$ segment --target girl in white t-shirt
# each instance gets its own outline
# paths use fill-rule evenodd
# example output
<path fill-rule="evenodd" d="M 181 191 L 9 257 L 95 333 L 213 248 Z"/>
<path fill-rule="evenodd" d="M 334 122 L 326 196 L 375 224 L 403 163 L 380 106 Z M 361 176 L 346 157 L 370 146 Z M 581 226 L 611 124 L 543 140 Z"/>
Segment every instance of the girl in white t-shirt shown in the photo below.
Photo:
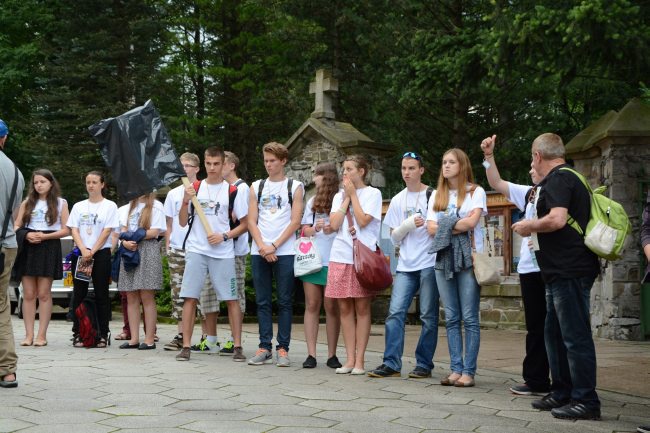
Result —
<path fill-rule="evenodd" d="M 157 317 L 155 298 L 155 292 L 162 289 L 163 284 L 162 273 L 161 250 L 157 237 L 166 230 L 166 222 L 162 204 L 155 199 L 155 193 L 149 193 L 131 201 L 128 207 L 123 207 L 123 212 L 119 215 L 121 235 L 121 248 L 133 252 L 137 251 L 139 255 L 139 264 L 132 269 L 126 270 L 124 255 L 120 267 L 118 290 L 127 294 L 128 319 L 130 330 L 130 340 L 121 345 L 120 349 L 137 349 L 142 350 L 155 349 L 155 333 Z M 141 303 L 144 311 L 145 329 L 145 339 L 143 343 L 139 343 L 140 309 Z M 143 237 L 140 241 L 126 239 L 126 235 L 131 235 L 140 229 L 144 229 Z"/>
<path fill-rule="evenodd" d="M 357 238 L 367 246 L 374 250 L 380 233 L 382 203 L 381 192 L 377 189 L 366 185 L 365 180 L 369 172 L 370 166 L 367 160 L 362 156 L 354 155 L 348 157 L 343 164 L 343 191 L 336 194 L 333 200 L 330 216 L 330 226 L 338 233 L 331 248 L 327 284 L 324 296 L 338 299 L 347 357 L 346 363 L 336 370 L 338 374 L 365 375 L 364 358 L 370 331 L 371 320 L 370 307 L 373 294 L 362 287 L 357 279 L 353 263 L 352 235 L 356 234 Z M 346 216 L 349 207 L 354 225 L 349 228 Z"/>
<path fill-rule="evenodd" d="M 436 265 L 436 279 L 442 301 L 444 305 L 448 343 L 451 361 L 451 375 L 441 380 L 441 385 L 463 387 L 473 386 L 480 341 L 479 312 L 480 290 L 471 267 L 453 273 L 452 279 L 447 279 L 445 269 L 439 269 L 440 257 L 439 255 Z M 482 251 L 482 231 L 478 224 L 481 216 L 487 214 L 486 197 L 485 191 L 479 186 L 475 185 L 471 165 L 468 157 L 461 149 L 453 148 L 444 153 L 442 160 L 442 167 L 439 177 L 437 189 L 430 198 L 427 228 L 431 235 L 435 235 L 438 230 L 437 221 L 445 214 L 456 214 L 460 219 L 453 228 L 453 235 L 473 232 L 477 251 Z M 465 330 L 465 338 L 464 345 L 461 330 L 461 319 Z"/>
<path fill-rule="evenodd" d="M 21 254 L 15 265 L 22 276 L 23 296 L 22 309 L 26 335 L 20 346 L 47 346 L 46 336 L 52 310 L 51 286 L 54 279 L 62 280 L 62 255 L 60 239 L 70 233 L 66 225 L 69 215 L 67 202 L 60 195 L 60 187 L 52 173 L 46 169 L 40 169 L 33 172 L 26 200 L 22 202 L 16 220 L 16 229 L 22 228 L 26 231 Z M 39 302 L 39 332 L 34 340 L 34 332 L 36 308 L 36 298 Z"/>
<path fill-rule="evenodd" d="M 321 256 L 323 267 L 319 273 L 307 275 L 300 277 L 303 283 L 305 298 L 304 328 L 308 351 L 308 356 L 303 364 L 303 368 L 315 368 L 317 364 L 316 357 L 316 345 L 318 333 L 321 304 L 324 304 L 326 316 L 326 327 L 328 347 L 328 356 L 327 365 L 331 368 L 339 368 L 341 365 L 336 355 L 336 350 L 340 328 L 340 322 L 338 304 L 336 299 L 325 297 L 323 302 L 324 287 L 326 286 L 331 246 L 336 235 L 329 222 L 329 214 L 332 207 L 332 201 L 339 188 L 340 183 L 335 163 L 320 163 L 315 170 L 313 180 L 316 186 L 316 194 L 307 203 L 302 222 L 302 231 L 307 236 L 313 236 L 316 247 Z"/>
<path fill-rule="evenodd" d="M 73 256 L 71 269 L 74 273 L 79 259 L 87 264 L 92 263 L 92 269 L 91 273 L 100 335 L 96 347 L 104 348 L 110 343 L 109 336 L 109 323 L 110 311 L 109 288 L 111 269 L 111 234 L 114 229 L 119 226 L 117 210 L 117 206 L 114 202 L 103 197 L 103 191 L 105 187 L 105 180 L 103 174 L 97 171 L 90 171 L 85 178 L 85 183 L 89 198 L 75 204 L 72 209 L 67 223 L 79 252 L 79 256 Z M 89 282 L 73 278 L 73 312 L 83 302 L 88 292 Z M 79 322 L 75 314 L 73 321 L 73 347 L 84 347 L 79 334 Z"/>

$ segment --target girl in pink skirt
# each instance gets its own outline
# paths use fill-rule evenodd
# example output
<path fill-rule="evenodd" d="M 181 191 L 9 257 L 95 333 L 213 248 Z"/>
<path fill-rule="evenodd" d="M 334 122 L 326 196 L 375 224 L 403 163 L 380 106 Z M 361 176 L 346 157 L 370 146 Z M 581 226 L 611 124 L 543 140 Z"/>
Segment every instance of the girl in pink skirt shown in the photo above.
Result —
<path fill-rule="evenodd" d="M 370 169 L 367 159 L 359 155 L 348 156 L 343 165 L 343 190 L 336 194 L 333 200 L 330 221 L 331 228 L 337 232 L 331 251 L 325 296 L 338 299 L 343 334 L 347 357 L 346 363 L 335 371 L 339 374 L 365 375 L 364 357 L 369 337 L 371 322 L 371 306 L 372 294 L 362 287 L 356 277 L 353 264 L 352 234 L 374 251 L 380 232 L 382 203 L 381 192 L 376 188 L 366 185 L 366 178 Z M 346 214 L 349 209 L 354 224 L 349 227 Z"/>

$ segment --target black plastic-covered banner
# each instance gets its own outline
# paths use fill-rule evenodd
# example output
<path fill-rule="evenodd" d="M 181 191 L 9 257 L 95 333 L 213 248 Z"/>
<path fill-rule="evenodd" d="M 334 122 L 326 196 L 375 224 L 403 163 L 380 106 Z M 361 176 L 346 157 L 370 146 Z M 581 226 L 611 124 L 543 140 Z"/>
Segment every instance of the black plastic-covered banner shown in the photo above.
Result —
<path fill-rule="evenodd" d="M 145 194 L 169 184 L 186 175 L 181 163 L 173 149 L 171 140 L 153 103 L 149 99 L 143 106 L 135 108 L 117 117 L 102 120 L 89 127 L 90 132 L 100 148 L 101 154 L 111 173 L 120 197 L 125 200 L 131 200 Z"/>

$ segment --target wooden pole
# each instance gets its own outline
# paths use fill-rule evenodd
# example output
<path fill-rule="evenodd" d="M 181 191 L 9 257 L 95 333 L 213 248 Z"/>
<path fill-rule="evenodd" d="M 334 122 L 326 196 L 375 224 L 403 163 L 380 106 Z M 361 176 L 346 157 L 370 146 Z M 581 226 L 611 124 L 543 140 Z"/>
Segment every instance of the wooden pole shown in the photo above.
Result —
<path fill-rule="evenodd" d="M 208 236 L 212 235 L 213 233 L 212 229 L 198 200 L 195 194 L 191 199 L 195 210 Z M 191 186 L 190 180 L 186 177 L 182 177 L 181 179 L 184 186 Z"/>

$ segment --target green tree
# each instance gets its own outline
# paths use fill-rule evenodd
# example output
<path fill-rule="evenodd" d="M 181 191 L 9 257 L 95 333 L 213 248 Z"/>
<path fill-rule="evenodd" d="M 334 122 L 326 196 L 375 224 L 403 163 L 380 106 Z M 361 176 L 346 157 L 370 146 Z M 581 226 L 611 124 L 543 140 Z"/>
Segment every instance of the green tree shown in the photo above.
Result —
<path fill-rule="evenodd" d="M 35 85 L 35 78 L 38 72 L 38 67 L 42 59 L 39 47 L 42 35 L 36 30 L 50 18 L 40 2 L 33 0 L 7 0 L 0 3 L 0 118 L 6 121 L 10 128 L 10 142 L 6 149 L 7 154 L 16 162 L 27 175 L 32 168 L 34 163 L 29 152 L 24 151 L 27 129 L 30 124 L 31 105 L 30 94 Z"/>
<path fill-rule="evenodd" d="M 188 1 L 179 2 L 162 2 L 168 13 L 172 42 L 163 70 L 167 85 L 161 111 L 168 120 L 173 139 L 178 149 L 189 150 L 201 154 L 208 145 L 219 145 L 238 154 L 242 162 L 240 175 L 250 179 L 263 175 L 260 154 L 261 145 L 269 141 L 286 139 L 301 120 L 295 119 L 296 105 L 304 101 L 294 96 L 305 78 L 303 73 L 305 60 L 320 48 L 305 44 L 300 39 L 314 30 L 286 13 L 277 4 L 254 0 L 246 1 Z"/>
<path fill-rule="evenodd" d="M 83 173 L 93 169 L 105 169 L 97 148 L 87 130 L 88 126 L 104 118 L 115 116 L 145 102 L 155 86 L 155 77 L 163 46 L 162 32 L 157 19 L 157 10 L 145 0 L 92 0 L 81 2 L 65 0 L 48 0 L 43 2 L 44 7 L 51 12 L 51 17 L 39 31 L 43 34 L 38 44 L 44 58 L 35 77 L 36 86 L 31 96 L 32 122 L 27 145 L 35 152 L 36 165 L 49 168 L 56 174 L 69 201 L 74 202 L 84 196 Z"/>

